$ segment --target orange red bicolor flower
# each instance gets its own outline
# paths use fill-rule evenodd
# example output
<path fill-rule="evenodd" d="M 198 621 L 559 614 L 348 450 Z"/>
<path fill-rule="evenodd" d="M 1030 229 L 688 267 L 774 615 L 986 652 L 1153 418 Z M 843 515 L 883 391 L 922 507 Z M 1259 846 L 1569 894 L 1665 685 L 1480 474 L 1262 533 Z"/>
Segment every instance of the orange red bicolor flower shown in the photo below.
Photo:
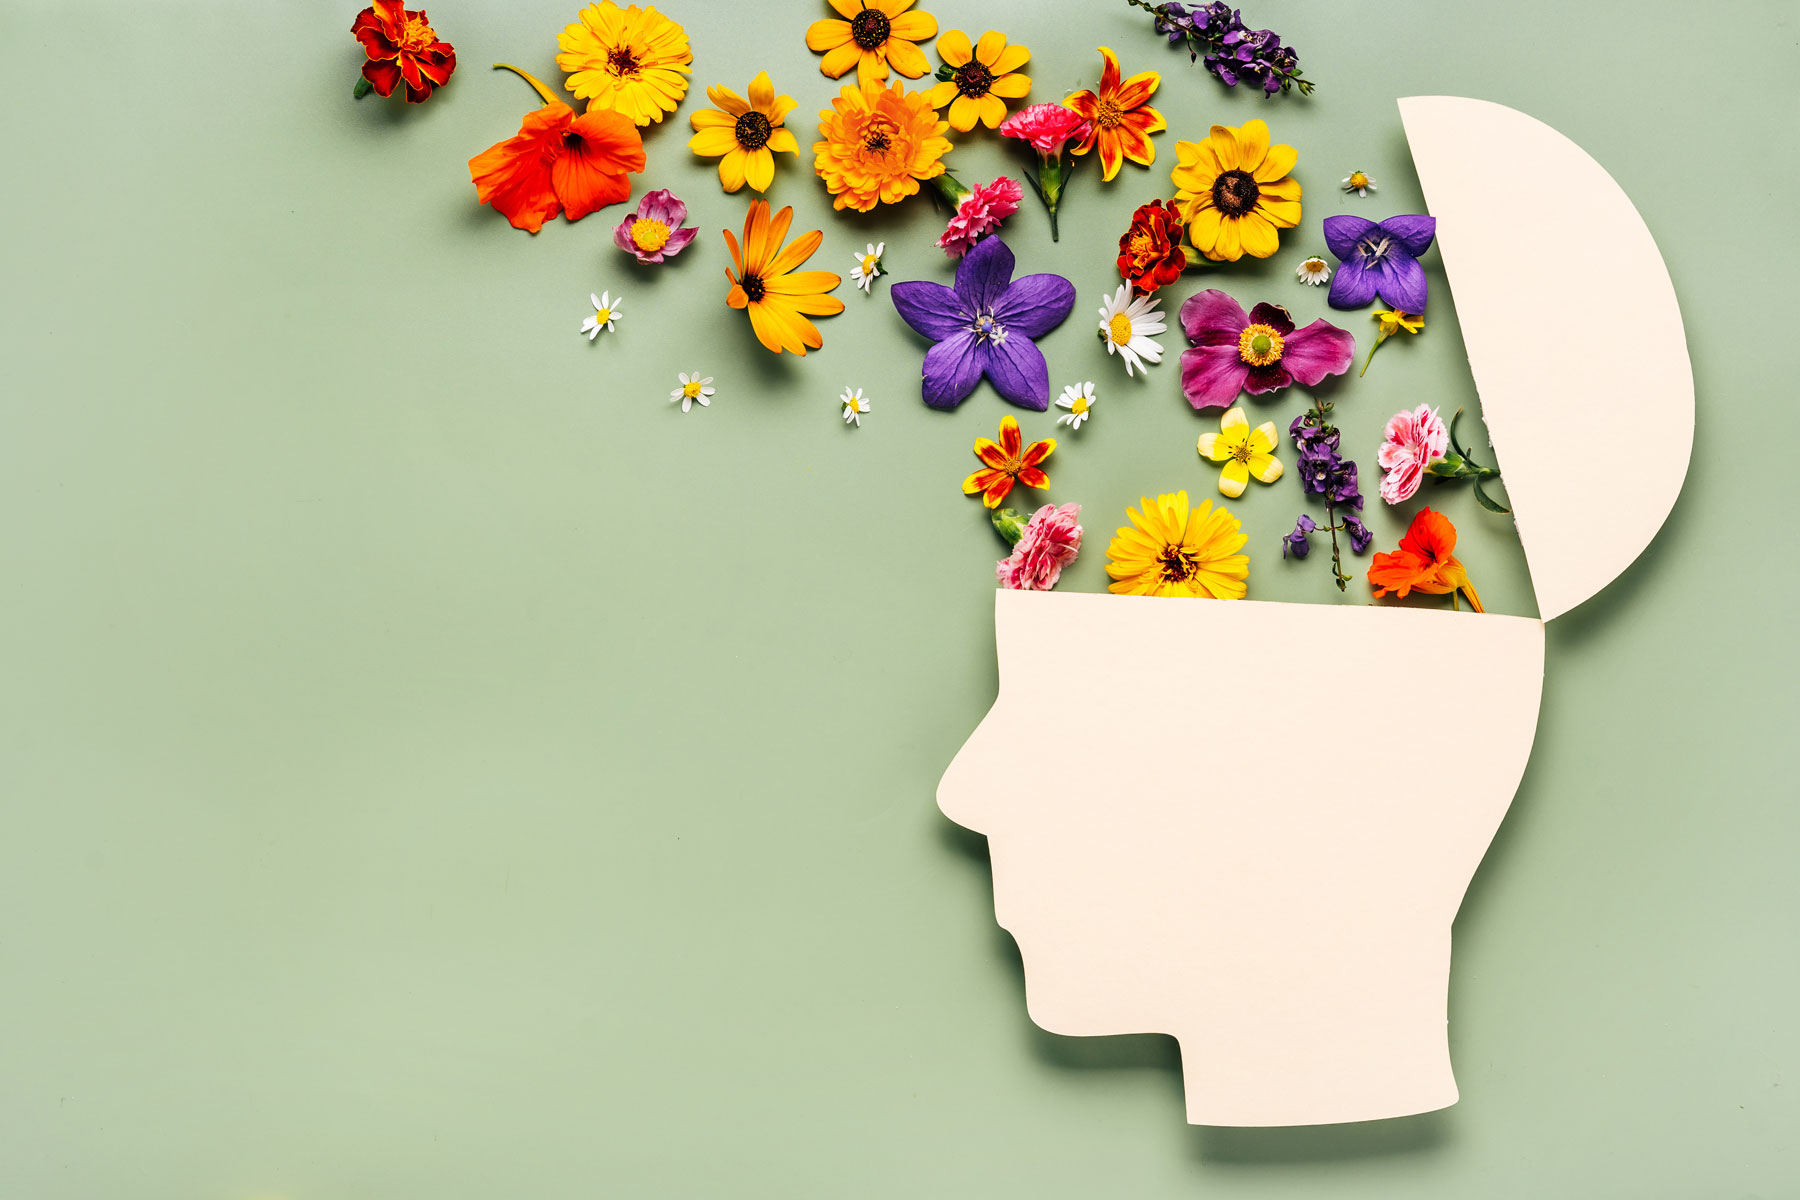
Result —
<path fill-rule="evenodd" d="M 818 249 L 824 237 L 821 230 L 805 234 L 784 249 L 782 245 L 792 220 L 794 210 L 789 206 L 771 219 L 769 202 L 760 199 L 751 205 L 741 245 L 729 229 L 723 232 L 736 269 L 726 268 L 732 285 L 727 302 L 732 309 L 747 309 L 753 329 L 763 346 L 776 354 L 784 350 L 801 356 L 822 346 L 822 337 L 809 317 L 836 315 L 844 310 L 843 303 L 827 294 L 841 284 L 841 276 L 827 271 L 797 271 Z"/>
<path fill-rule="evenodd" d="M 1140 294 L 1148 295 L 1167 285 L 1177 282 L 1187 266 L 1187 253 L 1183 244 L 1184 226 L 1176 207 L 1158 200 L 1137 208 L 1131 226 L 1120 239 L 1117 265 L 1121 275 Z"/>
<path fill-rule="evenodd" d="M 1425 507 L 1414 519 L 1395 553 L 1377 552 L 1368 575 L 1376 598 L 1385 597 L 1391 590 L 1397 598 L 1404 598 L 1412 591 L 1431 594 L 1463 593 L 1476 613 L 1484 610 L 1463 566 L 1454 554 L 1458 534 L 1451 521 L 1444 515 Z"/>
<path fill-rule="evenodd" d="M 1160 74 L 1150 70 L 1122 80 L 1118 58 L 1108 47 L 1098 48 L 1104 62 L 1100 89 L 1077 92 L 1067 98 L 1063 104 L 1091 122 L 1091 129 L 1071 153 L 1083 156 L 1098 146 L 1103 169 L 1103 182 L 1115 179 L 1125 158 L 1145 166 L 1154 163 L 1155 151 L 1148 135 L 1166 130 L 1165 118 L 1147 103 L 1160 84 Z"/>
<path fill-rule="evenodd" d="M 979 437 L 972 448 L 985 467 L 967 476 L 961 488 L 966 495 L 981 494 L 986 508 L 995 509 L 1005 500 L 1016 482 L 1032 489 L 1048 489 L 1050 479 L 1040 465 L 1056 448 L 1056 439 L 1039 440 L 1025 447 L 1017 420 L 1008 414 L 999 425 L 999 443 Z"/>
<path fill-rule="evenodd" d="M 424 10 L 406 10 L 400 0 L 376 0 L 356 17 L 351 30 L 368 56 L 361 73 L 378 96 L 389 97 L 397 86 L 404 82 L 407 102 L 419 103 L 429 98 L 435 88 L 446 84 L 456 66 L 454 47 L 438 38 Z"/>

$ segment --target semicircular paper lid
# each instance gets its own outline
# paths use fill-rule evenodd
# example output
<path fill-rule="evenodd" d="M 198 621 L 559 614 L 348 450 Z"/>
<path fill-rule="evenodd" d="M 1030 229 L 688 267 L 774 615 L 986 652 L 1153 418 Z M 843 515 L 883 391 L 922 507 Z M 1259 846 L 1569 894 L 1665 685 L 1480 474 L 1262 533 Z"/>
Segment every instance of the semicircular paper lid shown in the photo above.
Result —
<path fill-rule="evenodd" d="M 1626 194 L 1602 167 L 1560 132 L 1508 107 L 1468 98 L 1433 96 L 1400 99 L 1399 108 L 1452 288 L 1473 375 L 1530 569 L 1543 620 L 1574 609 L 1621 574 L 1654 538 L 1679 496 L 1690 458 L 1695 417 L 1692 372 L 1677 299 L 1666 266 L 1647 227 Z"/>

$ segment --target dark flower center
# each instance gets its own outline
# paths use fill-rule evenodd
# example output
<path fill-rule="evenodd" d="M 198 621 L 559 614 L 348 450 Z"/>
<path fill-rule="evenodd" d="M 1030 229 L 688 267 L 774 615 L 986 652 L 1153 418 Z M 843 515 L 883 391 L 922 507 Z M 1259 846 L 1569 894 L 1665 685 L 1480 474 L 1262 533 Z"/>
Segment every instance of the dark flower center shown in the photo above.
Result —
<path fill-rule="evenodd" d="M 955 80 L 962 95 L 974 98 L 985 96 L 990 90 L 994 81 L 994 76 L 988 68 L 980 63 L 973 61 L 957 70 Z"/>
<path fill-rule="evenodd" d="M 772 135 L 772 126 L 770 120 L 760 112 L 748 111 L 736 119 L 735 138 L 743 148 L 753 150 L 766 146 Z"/>
<path fill-rule="evenodd" d="M 852 38 L 857 46 L 865 50 L 872 50 L 881 46 L 890 38 L 891 24 L 889 17 L 878 10 L 865 8 L 854 17 L 851 22 Z"/>
<path fill-rule="evenodd" d="M 1260 190 L 1254 178 L 1247 172 L 1240 170 L 1230 170 L 1220 174 L 1213 185 L 1212 196 L 1215 207 L 1227 217 L 1239 217 L 1253 210 L 1260 196 Z"/>
<path fill-rule="evenodd" d="M 637 75 L 640 66 L 636 55 L 632 49 L 627 47 L 620 47 L 610 52 L 607 60 L 609 72 L 620 78 Z"/>
<path fill-rule="evenodd" d="M 753 303 L 762 301 L 767 294 L 767 288 L 762 278 L 756 275 L 746 274 L 742 280 L 741 285 L 749 301 Z"/>
<path fill-rule="evenodd" d="M 1198 573 L 1199 566 L 1197 556 L 1179 546 L 1165 546 L 1159 557 L 1162 577 L 1165 582 L 1185 582 Z"/>
<path fill-rule="evenodd" d="M 884 155 L 890 150 L 898 127 L 889 119 L 883 116 L 874 118 L 865 129 L 863 143 L 865 150 L 871 154 Z"/>

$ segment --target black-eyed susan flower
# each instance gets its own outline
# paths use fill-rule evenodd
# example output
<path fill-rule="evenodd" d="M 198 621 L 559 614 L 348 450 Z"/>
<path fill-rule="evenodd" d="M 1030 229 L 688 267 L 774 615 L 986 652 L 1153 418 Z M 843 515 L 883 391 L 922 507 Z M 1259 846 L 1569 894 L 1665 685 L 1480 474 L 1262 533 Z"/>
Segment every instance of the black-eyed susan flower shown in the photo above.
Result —
<path fill-rule="evenodd" d="M 806 39 L 809 49 L 822 54 L 820 71 L 829 78 L 839 78 L 856 66 L 859 84 L 878 83 L 887 80 L 890 68 L 907 78 L 918 79 L 930 66 L 916 43 L 937 36 L 938 24 L 929 13 L 913 10 L 914 0 L 828 0 L 832 7 L 843 19 L 816 20 L 808 29 Z"/>
<path fill-rule="evenodd" d="M 732 285 L 727 302 L 731 308 L 747 310 L 756 335 L 764 347 L 777 354 L 785 350 L 802 356 L 822 346 L 822 337 L 809 317 L 834 315 L 843 311 L 843 303 L 827 294 L 841 283 L 841 276 L 827 271 L 797 272 L 820 247 L 824 233 L 814 230 L 782 248 L 794 213 L 790 206 L 771 218 L 769 203 L 759 199 L 751 205 L 741 244 L 729 229 L 723 232 L 736 269 L 725 270 Z"/>
<path fill-rule="evenodd" d="M 1301 184 L 1290 176 L 1298 155 L 1292 145 L 1272 144 L 1266 123 L 1253 119 L 1238 127 L 1214 125 L 1204 142 L 1177 142 L 1178 165 L 1171 174 L 1178 191 L 1176 201 L 1196 249 L 1211 261 L 1238 261 L 1244 254 L 1267 259 L 1279 250 L 1278 230 L 1296 227 L 1301 219 Z"/>
<path fill-rule="evenodd" d="M 1007 117 L 1006 100 L 1023 98 L 1030 92 L 1030 78 L 1016 73 L 1030 60 L 1030 51 L 1022 45 L 1009 45 L 1003 34 L 989 30 L 972 46 L 965 32 L 952 29 L 937 40 L 937 51 L 944 64 L 936 74 L 940 82 L 927 91 L 934 109 L 948 108 L 947 118 L 952 128 L 964 133 L 972 130 L 978 121 L 990 129 L 996 129 Z"/>
<path fill-rule="evenodd" d="M 1239 551 L 1247 542 L 1239 521 L 1229 511 L 1205 499 L 1197 509 L 1190 509 L 1188 493 L 1184 491 L 1141 500 L 1141 510 L 1127 509 L 1130 526 L 1119 528 L 1108 549 L 1109 591 L 1116 594 L 1227 599 L 1242 599 L 1246 594 L 1250 559 Z"/>
<path fill-rule="evenodd" d="M 651 7 L 630 6 L 622 9 L 612 0 L 601 0 L 582 9 L 578 21 L 567 26 L 558 37 L 557 65 L 567 75 L 566 86 L 577 98 L 588 100 L 588 110 L 614 110 L 643 127 L 674 111 L 686 94 L 693 55 L 684 28 Z"/>
<path fill-rule="evenodd" d="M 720 84 L 708 87 L 707 96 L 716 108 L 694 112 L 689 120 L 696 131 L 688 146 L 695 154 L 719 159 L 718 172 L 725 192 L 737 192 L 746 185 L 760 193 L 766 191 L 774 179 L 774 153 L 799 154 L 799 146 L 792 132 L 784 127 L 785 118 L 798 104 L 790 95 L 777 95 L 768 72 L 759 73 L 750 83 L 748 100 Z"/>

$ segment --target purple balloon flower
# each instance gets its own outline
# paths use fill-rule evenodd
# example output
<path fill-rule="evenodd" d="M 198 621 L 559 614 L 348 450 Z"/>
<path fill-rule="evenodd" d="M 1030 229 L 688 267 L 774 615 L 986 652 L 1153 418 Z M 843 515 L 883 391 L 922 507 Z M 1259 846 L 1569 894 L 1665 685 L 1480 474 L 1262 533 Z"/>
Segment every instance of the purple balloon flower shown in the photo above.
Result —
<path fill-rule="evenodd" d="M 1012 281 L 1015 257 L 999 236 L 990 236 L 978 244 L 959 264 L 954 288 L 927 281 L 898 282 L 889 290 L 898 313 L 915 330 L 935 343 L 924 357 L 922 395 L 927 406 L 944 409 L 955 408 L 986 376 L 1003 398 L 1020 407 L 1041 412 L 1049 407 L 1048 364 L 1033 342 L 1063 322 L 1073 309 L 1076 293 L 1070 281 L 1055 274 L 1039 274 Z"/>
<path fill-rule="evenodd" d="M 1424 215 L 1393 216 L 1378 224 L 1349 214 L 1325 218 L 1323 228 L 1327 245 L 1343 264 L 1331 280 L 1329 304 L 1337 309 L 1358 309 L 1379 297 L 1392 308 L 1412 314 L 1423 314 L 1427 305 L 1428 286 L 1425 273 L 1417 260 L 1431 245 L 1435 236 L 1435 218 Z"/>

